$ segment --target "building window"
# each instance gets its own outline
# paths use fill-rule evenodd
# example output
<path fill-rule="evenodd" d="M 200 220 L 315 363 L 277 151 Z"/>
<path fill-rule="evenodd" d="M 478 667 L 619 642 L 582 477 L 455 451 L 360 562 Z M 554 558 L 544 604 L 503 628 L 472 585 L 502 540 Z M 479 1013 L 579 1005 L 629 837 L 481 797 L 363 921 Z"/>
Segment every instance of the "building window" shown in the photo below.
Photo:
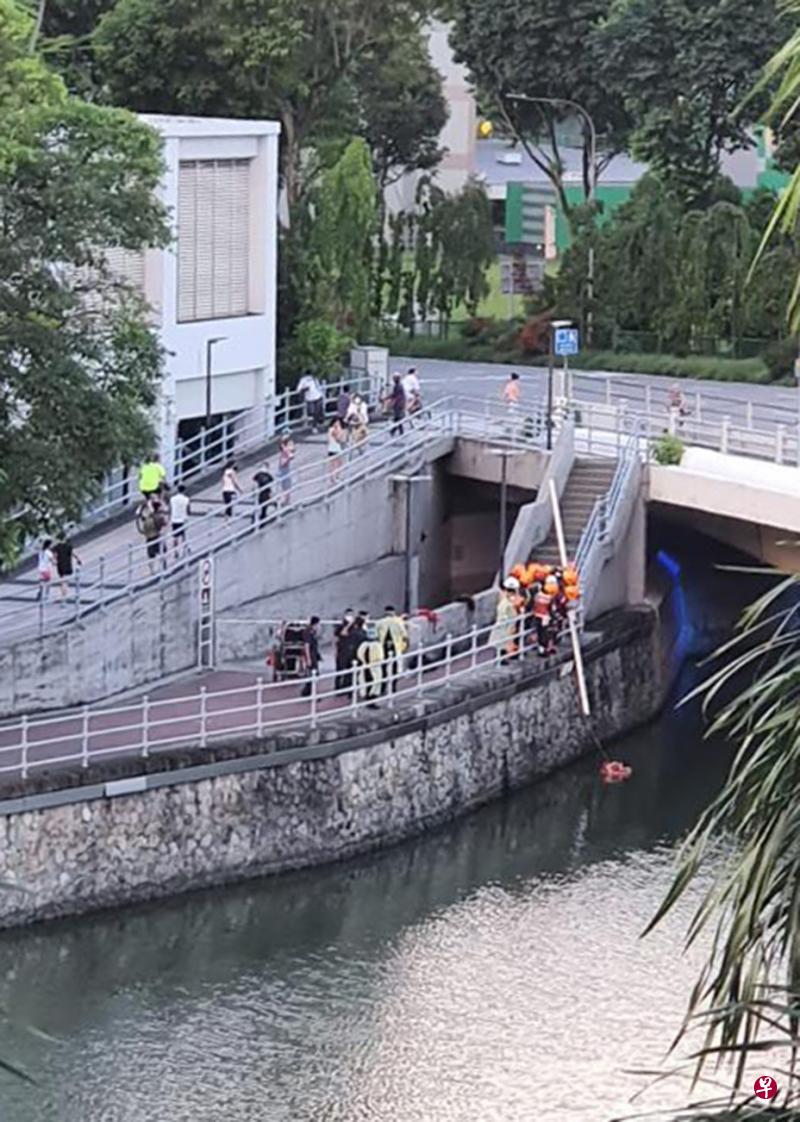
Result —
<path fill-rule="evenodd" d="M 250 160 L 205 160 L 180 162 L 179 174 L 178 229 L 178 321 L 183 322 L 206 320 L 247 315 L 249 311 L 249 254 Z"/>

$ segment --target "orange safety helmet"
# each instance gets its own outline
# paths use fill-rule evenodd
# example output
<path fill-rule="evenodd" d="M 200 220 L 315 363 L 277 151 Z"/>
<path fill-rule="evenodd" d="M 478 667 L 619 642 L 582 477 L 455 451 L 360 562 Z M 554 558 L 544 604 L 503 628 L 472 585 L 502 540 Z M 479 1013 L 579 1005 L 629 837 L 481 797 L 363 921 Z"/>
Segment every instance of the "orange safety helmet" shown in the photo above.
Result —
<path fill-rule="evenodd" d="M 580 593 L 579 588 L 575 585 L 566 585 L 564 591 L 565 597 L 569 602 L 574 602 L 580 599 Z"/>
<path fill-rule="evenodd" d="M 567 586 L 577 586 L 579 582 L 579 577 L 577 569 L 573 566 L 568 566 L 564 571 L 563 576 L 564 584 Z"/>
<path fill-rule="evenodd" d="M 559 584 L 557 578 L 554 576 L 550 575 L 545 578 L 544 585 L 544 591 L 551 595 L 558 593 L 559 589 Z"/>
<path fill-rule="evenodd" d="M 526 565 L 517 562 L 510 571 L 510 576 L 511 576 L 523 583 L 526 575 Z"/>

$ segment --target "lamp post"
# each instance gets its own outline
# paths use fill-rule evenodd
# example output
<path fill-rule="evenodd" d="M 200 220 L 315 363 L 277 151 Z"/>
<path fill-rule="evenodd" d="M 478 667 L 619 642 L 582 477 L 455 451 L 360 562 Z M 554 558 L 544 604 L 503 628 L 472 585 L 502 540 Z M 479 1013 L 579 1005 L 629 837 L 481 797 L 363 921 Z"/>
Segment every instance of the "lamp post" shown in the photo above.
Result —
<path fill-rule="evenodd" d="M 594 205 L 597 191 L 597 130 L 591 114 L 579 103 L 567 98 L 532 97 L 522 94 L 509 94 L 508 99 L 514 101 L 522 101 L 535 104 L 545 104 L 555 106 L 561 105 L 569 107 L 579 114 L 588 125 L 590 137 L 590 169 L 587 202 Z M 587 272 L 587 294 L 589 306 L 586 317 L 586 339 L 589 346 L 593 340 L 593 310 L 595 279 L 595 256 L 594 245 L 590 244 L 588 253 Z"/>
<path fill-rule="evenodd" d="M 411 611 L 412 557 L 411 532 L 411 490 L 414 485 L 432 481 L 432 475 L 395 475 L 390 477 L 391 482 L 405 484 L 405 582 L 404 605 L 404 614 L 409 615 Z"/>
<path fill-rule="evenodd" d="M 548 451 L 552 450 L 553 415 L 554 395 L 553 391 L 554 387 L 555 337 L 556 331 L 562 328 L 572 326 L 572 320 L 555 320 L 550 322 L 548 372 L 547 417 L 546 427 L 547 435 L 547 442 L 546 446 Z M 567 388 L 565 384 L 565 396 L 567 396 Z"/>
<path fill-rule="evenodd" d="M 524 449 L 496 448 L 487 449 L 487 455 L 499 457 L 501 462 L 501 500 L 500 515 L 499 548 L 498 552 L 500 581 L 502 581 L 505 568 L 505 556 L 508 532 L 507 525 L 508 490 L 508 480 L 507 471 L 509 458 L 526 454 Z"/>
<path fill-rule="evenodd" d="M 206 350 L 206 369 L 205 373 L 206 383 L 206 406 L 205 427 L 207 431 L 211 426 L 212 408 L 212 366 L 213 350 L 214 346 L 226 340 L 226 337 L 215 337 L 207 339 Z"/>

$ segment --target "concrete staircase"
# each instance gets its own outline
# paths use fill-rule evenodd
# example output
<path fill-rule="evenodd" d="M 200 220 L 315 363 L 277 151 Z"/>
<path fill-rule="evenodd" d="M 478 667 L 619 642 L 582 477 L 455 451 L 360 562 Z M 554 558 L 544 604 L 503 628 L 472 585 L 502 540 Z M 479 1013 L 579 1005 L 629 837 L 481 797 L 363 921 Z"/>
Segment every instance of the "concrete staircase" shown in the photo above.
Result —
<path fill-rule="evenodd" d="M 596 502 L 608 493 L 617 468 L 617 462 L 609 458 L 576 458 L 561 500 L 561 509 L 568 559 L 574 559 L 579 542 Z M 532 560 L 555 565 L 560 562 L 555 526 L 553 526 L 545 542 L 534 550 Z"/>

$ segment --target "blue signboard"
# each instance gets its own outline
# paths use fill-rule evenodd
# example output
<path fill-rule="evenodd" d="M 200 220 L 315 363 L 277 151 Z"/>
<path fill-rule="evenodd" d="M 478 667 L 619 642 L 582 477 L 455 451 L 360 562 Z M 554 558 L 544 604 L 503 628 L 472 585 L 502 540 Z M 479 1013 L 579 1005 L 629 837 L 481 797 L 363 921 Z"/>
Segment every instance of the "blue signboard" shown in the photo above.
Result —
<path fill-rule="evenodd" d="M 560 357 L 564 357 L 577 355 L 580 350 L 579 330 L 576 328 L 557 328 L 555 331 L 555 354 Z"/>

